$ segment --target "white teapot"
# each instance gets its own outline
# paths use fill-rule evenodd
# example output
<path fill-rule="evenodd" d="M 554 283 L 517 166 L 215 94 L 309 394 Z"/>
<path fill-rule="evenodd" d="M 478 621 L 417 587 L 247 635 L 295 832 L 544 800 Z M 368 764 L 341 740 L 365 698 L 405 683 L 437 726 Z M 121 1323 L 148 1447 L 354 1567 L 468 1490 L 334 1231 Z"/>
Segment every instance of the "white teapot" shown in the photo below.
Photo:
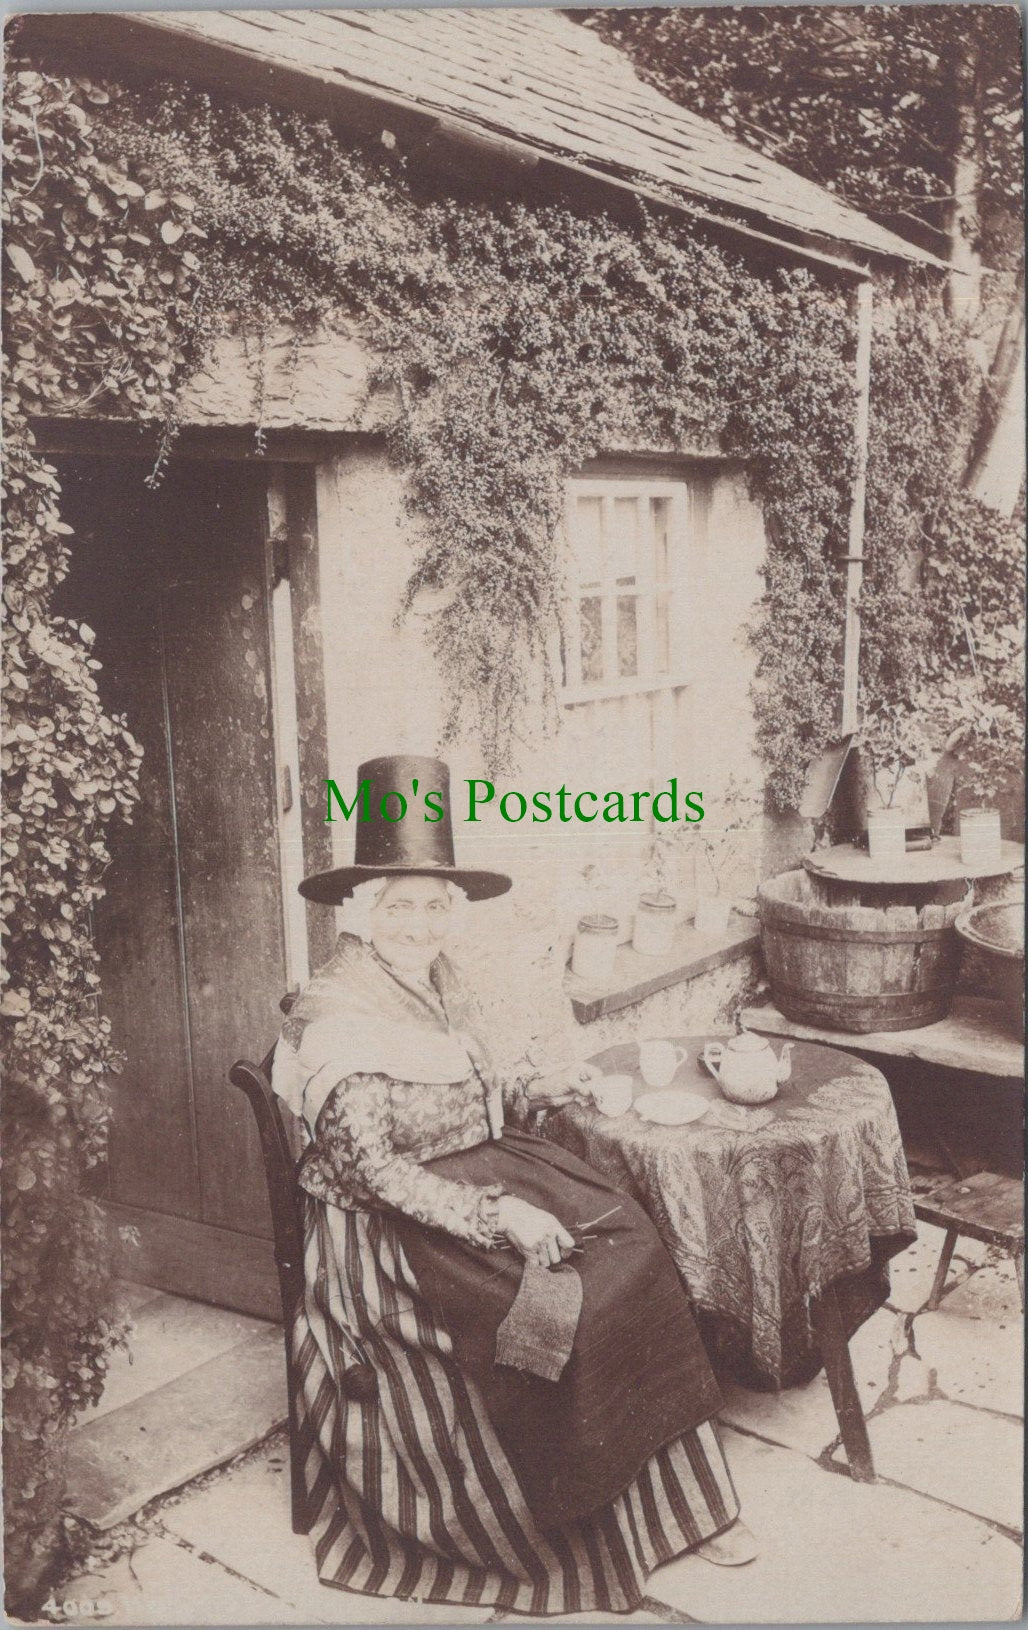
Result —
<path fill-rule="evenodd" d="M 707 1043 L 702 1054 L 703 1062 L 717 1082 L 724 1097 L 733 1102 L 749 1105 L 759 1105 L 770 1101 L 777 1095 L 779 1084 L 788 1079 L 791 1073 L 791 1042 L 785 1043 L 778 1058 L 766 1038 L 744 1030 L 724 1043 L 714 1042 Z"/>

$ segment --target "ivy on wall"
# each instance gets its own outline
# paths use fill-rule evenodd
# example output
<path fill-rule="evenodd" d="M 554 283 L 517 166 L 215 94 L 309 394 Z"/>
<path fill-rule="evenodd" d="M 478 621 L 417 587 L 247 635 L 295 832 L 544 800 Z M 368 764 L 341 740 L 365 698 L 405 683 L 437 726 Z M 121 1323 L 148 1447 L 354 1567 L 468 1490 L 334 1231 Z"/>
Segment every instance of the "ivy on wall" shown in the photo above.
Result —
<path fill-rule="evenodd" d="M 207 97 L 169 86 L 144 98 L 113 86 L 78 88 L 83 125 L 65 178 L 47 168 L 36 202 L 43 213 L 31 253 L 50 277 L 58 249 L 49 372 L 39 371 L 46 406 L 159 418 L 172 433 L 176 384 L 207 356 L 219 331 L 240 327 L 260 352 L 261 336 L 274 321 L 293 324 L 298 337 L 343 316 L 361 325 L 401 403 L 392 452 L 407 471 L 423 547 L 409 590 L 430 585 L 450 592 L 435 624 L 436 650 L 447 673 L 454 731 L 472 729 L 493 765 L 514 753 L 537 708 L 553 710 L 553 678 L 545 673 L 565 564 L 557 547 L 563 483 L 570 469 L 611 445 L 714 444 L 745 460 L 771 534 L 758 651 L 758 721 L 771 798 L 781 808 L 795 804 L 809 762 L 833 735 L 840 681 L 841 582 L 853 463 L 852 327 L 843 295 L 802 270 L 758 273 L 735 255 L 665 220 L 642 219 L 637 229 L 560 207 L 498 206 L 441 197 L 407 174 L 402 157 L 354 153 L 325 126 L 268 110 L 216 106 Z M 929 288 L 907 306 L 887 294 L 877 345 L 865 613 L 864 702 L 905 704 L 941 667 L 975 677 L 963 620 L 985 617 L 976 662 L 990 655 L 1016 604 L 1016 556 L 1007 542 L 994 589 L 981 582 L 983 530 L 998 527 L 962 495 L 958 450 L 967 444 L 980 391 L 964 338 L 947 323 Z M 65 265 L 55 242 L 38 247 L 71 188 L 77 232 Z M 925 552 L 924 584 L 909 586 L 908 558 L 915 545 Z M 955 554 L 978 565 L 940 584 Z"/>
<path fill-rule="evenodd" d="M 395 385 L 401 404 L 391 450 L 404 466 L 423 545 L 409 586 L 446 589 L 450 597 L 435 619 L 435 640 L 453 701 L 452 730 L 474 729 L 493 765 L 510 758 L 523 731 L 555 704 L 545 659 L 560 601 L 564 564 L 556 544 L 566 473 L 610 445 L 715 444 L 747 458 L 775 540 L 768 573 L 775 632 L 761 639 L 762 692 L 780 699 L 766 736 L 773 797 L 789 802 L 808 758 L 830 732 L 839 672 L 839 573 L 831 558 L 844 539 L 853 420 L 850 323 L 843 298 L 801 271 L 757 275 L 725 250 L 646 218 L 637 229 L 561 208 L 457 202 L 430 194 L 395 161 L 340 147 L 327 128 L 265 109 L 224 108 L 174 89 L 145 100 L 111 86 L 70 91 L 85 120 L 63 176 L 48 164 L 39 192 L 40 224 L 25 245 L 40 278 L 25 293 L 40 299 L 37 327 L 55 334 L 43 368 L 28 371 L 41 408 L 155 417 L 173 429 L 175 384 L 202 361 L 225 326 L 240 327 L 256 348 L 270 323 L 288 320 L 300 335 L 341 317 L 359 323 L 378 359 L 378 381 Z M 802 684 L 780 685 L 781 666 L 799 653 Z M 61 211 L 70 224 L 71 248 L 54 241 L 50 223 Z"/>
<path fill-rule="evenodd" d="M 103 1213 L 82 1191 L 84 1177 L 104 1148 L 107 1114 L 106 1080 L 116 1065 L 108 1021 L 98 1012 L 99 976 L 88 924 L 109 860 L 106 827 L 132 809 L 140 750 L 123 723 L 106 715 L 99 701 L 90 629 L 52 615 L 52 594 L 68 571 L 68 527 L 61 519 L 55 470 L 39 457 L 26 419 L 50 381 L 57 385 L 64 338 L 77 329 L 80 338 L 67 349 L 77 391 L 93 387 L 83 361 L 96 315 L 71 292 L 82 287 L 70 272 L 62 279 L 63 239 L 88 190 L 78 147 L 89 120 L 73 98 L 27 68 L 10 76 L 5 137 L 5 523 L 3 722 L 4 819 L 2 900 L 5 964 L 0 1011 L 4 1048 L 2 1213 L 4 1447 L 7 1599 L 11 1612 L 34 1608 L 57 1551 L 65 1425 L 102 1391 L 109 1350 L 119 1334 L 111 1309 L 110 1270 Z M 63 208 L 44 184 L 51 179 L 66 181 Z"/>
<path fill-rule="evenodd" d="M 931 307 L 905 305 L 887 309 L 876 333 L 872 357 L 872 404 L 867 503 L 867 572 L 862 600 L 861 684 L 869 721 L 865 733 L 872 755 L 894 766 L 932 758 L 950 740 L 957 740 L 970 792 L 987 799 L 1022 762 L 1024 735 L 1024 506 L 1007 519 L 981 502 L 964 485 L 967 456 L 986 402 L 981 375 L 964 331 Z"/>
<path fill-rule="evenodd" d="M 103 1144 L 111 1038 L 98 1011 L 88 916 L 107 864 L 106 825 L 130 814 L 139 751 L 124 724 L 101 711 L 88 630 L 53 619 L 50 600 L 69 563 L 56 476 L 34 450 L 29 420 L 51 412 L 154 421 L 164 429 L 154 480 L 175 444 L 177 390 L 228 328 L 243 332 L 257 349 L 271 323 L 290 322 L 298 338 L 342 319 L 360 326 L 400 404 L 390 449 L 404 468 L 421 540 L 409 587 L 446 590 L 433 633 L 452 699 L 451 732 L 473 730 L 494 766 L 517 754 L 520 734 L 555 712 L 555 682 L 546 665 L 566 571 L 558 544 L 564 479 L 587 458 L 615 446 L 714 445 L 745 462 L 768 523 L 767 591 L 755 622 L 757 720 L 773 804 L 794 806 L 810 761 L 832 737 L 841 683 L 842 565 L 853 460 L 852 326 L 843 293 L 802 270 L 761 270 L 683 227 L 640 214 L 637 226 L 556 206 L 459 200 L 427 189 L 396 151 L 353 152 L 325 126 L 267 109 L 235 109 L 168 85 L 139 92 L 12 63 L 5 149 L 8 513 L 7 790 L 11 819 L 3 909 L 9 929 L 4 1021 L 8 1060 L 7 1274 L 13 1332 L 5 1353 L 8 1455 L 20 1456 L 32 1437 L 58 1455 L 60 1422 L 98 1392 L 110 1339 L 98 1215 L 80 1195 L 82 1174 Z M 1014 720 L 1019 582 L 1017 534 L 963 494 L 957 444 L 970 433 L 979 380 L 964 343 L 926 288 L 913 308 L 890 290 L 875 351 L 863 688 L 872 719 L 930 692 L 941 730 L 970 715 L 979 737 L 1004 746 Z M 44 1491 L 21 1524 L 13 1557 L 42 1556 L 54 1533 L 45 1453 L 33 1479 L 20 1459 L 10 1485 Z"/>

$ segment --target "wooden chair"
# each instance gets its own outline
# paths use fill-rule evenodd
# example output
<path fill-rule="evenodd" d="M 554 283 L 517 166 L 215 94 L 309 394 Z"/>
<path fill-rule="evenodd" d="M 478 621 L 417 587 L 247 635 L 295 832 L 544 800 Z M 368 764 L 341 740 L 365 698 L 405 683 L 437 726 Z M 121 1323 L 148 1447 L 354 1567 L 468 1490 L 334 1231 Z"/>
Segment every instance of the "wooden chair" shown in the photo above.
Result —
<path fill-rule="evenodd" d="M 293 1327 L 304 1295 L 303 1228 L 295 1159 L 285 1116 L 270 1083 L 274 1048 L 259 1065 L 241 1059 L 229 1071 L 229 1081 L 246 1094 L 256 1119 L 265 1170 L 273 1227 L 274 1257 L 278 1274 L 284 1330 L 287 1384 L 292 1528 L 295 1533 L 308 1534 L 313 1523 L 306 1496 L 298 1420 L 297 1401 L 299 1383 L 292 1348 Z"/>
<path fill-rule="evenodd" d="M 1014 1179 L 990 1171 L 983 1171 L 969 1177 L 953 1179 L 917 1199 L 914 1210 L 918 1218 L 945 1230 L 945 1237 L 927 1307 L 933 1311 L 939 1305 L 957 1240 L 960 1234 L 1002 1247 L 1013 1259 L 1023 1313 L 1024 1309 L 1024 1206 L 1022 1184 Z"/>

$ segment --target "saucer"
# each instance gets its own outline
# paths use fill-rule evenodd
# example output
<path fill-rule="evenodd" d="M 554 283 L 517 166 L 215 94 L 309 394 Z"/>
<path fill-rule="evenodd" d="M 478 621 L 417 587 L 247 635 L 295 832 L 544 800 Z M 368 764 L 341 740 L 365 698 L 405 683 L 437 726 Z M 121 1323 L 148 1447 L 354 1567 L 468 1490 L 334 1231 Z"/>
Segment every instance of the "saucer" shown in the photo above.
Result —
<path fill-rule="evenodd" d="M 700 1118 L 710 1107 L 710 1100 L 693 1093 L 674 1088 L 668 1088 L 642 1094 L 636 1099 L 633 1107 L 642 1119 L 661 1125 L 681 1125 Z"/>

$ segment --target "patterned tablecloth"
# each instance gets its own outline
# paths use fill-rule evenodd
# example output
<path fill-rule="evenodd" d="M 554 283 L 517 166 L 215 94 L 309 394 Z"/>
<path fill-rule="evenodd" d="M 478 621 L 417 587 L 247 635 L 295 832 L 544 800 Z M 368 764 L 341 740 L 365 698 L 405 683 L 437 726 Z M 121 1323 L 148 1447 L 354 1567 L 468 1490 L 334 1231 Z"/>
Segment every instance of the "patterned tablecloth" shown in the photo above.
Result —
<path fill-rule="evenodd" d="M 659 1126 L 642 1120 L 633 1110 L 614 1119 L 577 1104 L 548 1115 L 543 1132 L 633 1194 L 646 1207 L 682 1275 L 715 1358 L 751 1384 L 778 1387 L 806 1379 L 820 1366 L 807 1315 L 807 1298 L 835 1285 L 848 1335 L 884 1301 L 888 1291 L 887 1260 L 917 1236 L 903 1146 L 888 1086 L 879 1069 L 834 1048 L 796 1042 L 792 1055 L 792 1075 L 765 1111 L 751 1112 L 751 1125 L 735 1131 L 717 1122 L 725 1101 L 699 1059 L 706 1037 L 679 1039 L 688 1055 L 673 1085 L 708 1098 L 712 1109 L 684 1127 Z M 638 1048 L 633 1042 L 608 1049 L 591 1059 L 606 1073 L 632 1073 L 636 1096 L 646 1091 L 637 1070 Z"/>

